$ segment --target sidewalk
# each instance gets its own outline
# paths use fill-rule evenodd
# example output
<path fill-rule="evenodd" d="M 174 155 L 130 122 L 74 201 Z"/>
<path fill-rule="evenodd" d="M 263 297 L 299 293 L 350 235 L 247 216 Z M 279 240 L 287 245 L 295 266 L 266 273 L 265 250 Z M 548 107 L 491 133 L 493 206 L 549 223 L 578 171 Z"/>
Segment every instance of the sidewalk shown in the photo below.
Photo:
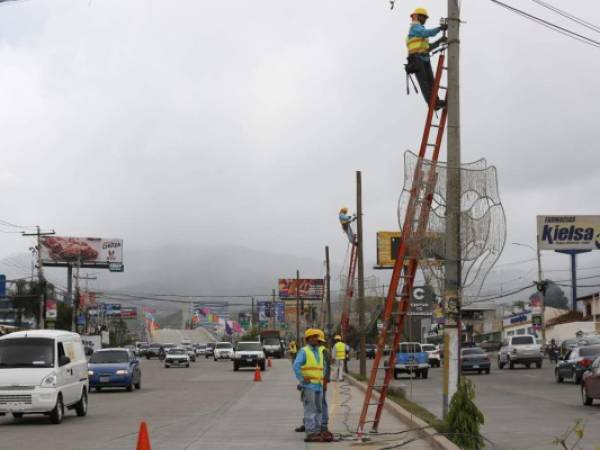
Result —
<path fill-rule="evenodd" d="M 293 430 L 302 423 L 302 407 L 289 359 L 273 360 L 273 367 L 262 373 L 263 381 L 255 383 L 239 400 L 217 417 L 213 426 L 203 434 L 201 441 L 188 450 L 212 449 L 227 450 L 256 449 L 261 450 L 309 450 L 325 448 L 339 449 L 360 448 L 372 450 L 400 444 L 411 439 L 415 440 L 397 448 L 406 449 L 430 449 L 430 445 L 414 432 L 391 435 L 381 435 L 364 444 L 352 439 L 349 435 L 356 430 L 363 398 L 362 392 L 345 382 L 331 383 L 327 393 L 330 410 L 330 429 L 333 433 L 348 436 L 345 440 L 333 443 L 303 443 L 304 433 L 297 433 Z M 407 431 L 407 426 L 384 410 L 379 430 L 381 433 Z"/>

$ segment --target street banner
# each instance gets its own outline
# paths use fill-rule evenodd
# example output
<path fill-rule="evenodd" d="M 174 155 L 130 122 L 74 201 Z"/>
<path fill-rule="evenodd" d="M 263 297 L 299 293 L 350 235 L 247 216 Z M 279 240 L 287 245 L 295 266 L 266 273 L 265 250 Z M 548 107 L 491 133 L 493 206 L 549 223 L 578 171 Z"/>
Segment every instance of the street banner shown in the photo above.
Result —
<path fill-rule="evenodd" d="M 110 264 L 123 263 L 123 239 L 111 239 L 84 237 L 75 237 L 45 236 L 41 238 L 41 258 L 43 266 L 65 267 L 70 265 L 86 268 L 109 268 Z"/>
<path fill-rule="evenodd" d="M 287 300 L 295 299 L 298 294 L 300 298 L 306 300 L 315 300 L 322 301 L 324 293 L 324 279 L 279 279 L 279 298 L 283 300 L 289 299 Z"/>
<path fill-rule="evenodd" d="M 137 308 L 135 307 L 121 307 L 120 312 L 120 317 L 124 319 L 136 319 L 137 317 Z"/>
<path fill-rule="evenodd" d="M 589 215 L 571 216 L 543 216 L 537 216 L 537 227 L 538 245 L 540 250 L 596 250 L 600 249 L 600 216 Z"/>

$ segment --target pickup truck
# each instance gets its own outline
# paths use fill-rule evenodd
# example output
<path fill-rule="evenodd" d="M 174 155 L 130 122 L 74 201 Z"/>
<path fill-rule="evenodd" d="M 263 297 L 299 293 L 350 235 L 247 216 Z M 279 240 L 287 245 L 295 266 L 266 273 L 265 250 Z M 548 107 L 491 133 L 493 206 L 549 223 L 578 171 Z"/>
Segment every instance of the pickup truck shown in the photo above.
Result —
<path fill-rule="evenodd" d="M 535 337 L 531 335 L 518 335 L 508 337 L 503 343 L 498 354 L 498 365 L 499 369 L 503 369 L 507 364 L 511 370 L 518 364 L 530 368 L 531 364 L 535 364 L 537 368 L 541 368 L 543 357 L 541 346 L 536 341 Z"/>
<path fill-rule="evenodd" d="M 428 378 L 428 371 L 430 366 L 427 352 L 423 350 L 420 343 L 405 342 L 400 344 L 400 347 L 396 357 L 394 372 L 394 378 L 398 380 L 400 373 L 414 373 L 417 378 L 420 377 L 424 379 Z"/>

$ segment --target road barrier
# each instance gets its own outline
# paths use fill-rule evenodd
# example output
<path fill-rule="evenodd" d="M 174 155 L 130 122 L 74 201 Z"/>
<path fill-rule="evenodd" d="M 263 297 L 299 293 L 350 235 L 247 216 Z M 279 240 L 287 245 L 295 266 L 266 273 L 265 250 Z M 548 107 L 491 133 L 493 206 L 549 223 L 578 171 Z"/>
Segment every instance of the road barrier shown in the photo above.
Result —
<path fill-rule="evenodd" d="M 254 380 L 255 382 L 259 382 L 263 380 L 262 379 L 260 369 L 258 364 L 257 364 L 255 369 L 254 376 Z"/>

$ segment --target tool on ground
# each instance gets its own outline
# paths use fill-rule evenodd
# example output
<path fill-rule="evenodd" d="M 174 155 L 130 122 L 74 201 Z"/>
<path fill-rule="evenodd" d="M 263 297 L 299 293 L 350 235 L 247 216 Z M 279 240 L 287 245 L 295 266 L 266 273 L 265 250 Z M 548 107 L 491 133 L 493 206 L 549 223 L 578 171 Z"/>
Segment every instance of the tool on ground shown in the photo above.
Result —
<path fill-rule="evenodd" d="M 421 142 L 418 160 L 403 223 L 401 237 L 382 316 L 383 326 L 378 338 L 377 349 L 373 362 L 360 416 L 357 432 L 359 440 L 364 435 L 366 424 L 372 423 L 371 432 L 377 432 L 387 393 L 394 372 L 396 355 L 403 332 L 405 319 L 409 310 L 411 293 L 420 258 L 421 244 L 426 231 L 434 192 L 437 181 L 436 169 L 447 118 L 447 106 L 443 107 L 438 123 L 433 123 L 438 94 L 441 89 L 447 92 L 447 87 L 440 85 L 445 69 L 445 52 L 440 52 L 424 130 Z M 388 336 L 393 331 L 393 342 L 391 349 L 382 385 L 377 385 L 377 379 Z M 376 388 L 380 394 L 377 401 L 372 401 L 373 392 Z M 369 416 L 370 406 L 377 406 L 374 415 Z M 432 130 L 435 134 L 435 140 L 430 142 Z M 426 167 L 424 162 L 428 156 L 430 159 Z M 398 292 L 401 296 L 398 302 Z"/>
<path fill-rule="evenodd" d="M 140 424 L 137 443 L 136 450 L 151 450 L 151 445 L 150 441 L 146 422 L 142 421 Z"/>

